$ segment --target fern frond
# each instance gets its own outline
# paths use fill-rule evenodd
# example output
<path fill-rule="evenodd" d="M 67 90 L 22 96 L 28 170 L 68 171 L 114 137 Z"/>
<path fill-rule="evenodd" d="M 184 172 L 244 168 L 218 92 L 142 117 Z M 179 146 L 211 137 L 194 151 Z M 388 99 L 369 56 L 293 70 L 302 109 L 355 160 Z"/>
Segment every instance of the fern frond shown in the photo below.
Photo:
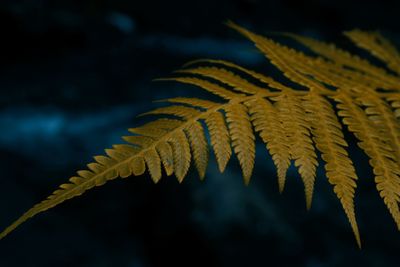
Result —
<path fill-rule="evenodd" d="M 151 177 L 154 182 L 155 183 L 156 183 L 160 180 L 162 175 L 161 170 L 161 160 L 156 150 L 157 149 L 152 148 L 144 152 L 144 158 Z"/>
<path fill-rule="evenodd" d="M 304 185 L 307 209 L 311 207 L 318 163 L 316 149 L 321 153 L 327 178 L 340 202 L 350 223 L 357 243 L 361 247 L 360 236 L 355 214 L 354 197 L 358 176 L 346 149 L 348 145 L 343 135 L 342 123 L 358 138 L 358 145 L 366 154 L 372 167 L 377 189 L 400 230 L 400 76 L 400 63 L 399 54 L 392 44 L 377 33 L 369 33 L 356 30 L 345 34 L 357 45 L 368 50 L 379 59 L 385 62 L 391 71 L 375 66 L 368 61 L 334 46 L 313 39 L 290 34 L 285 34 L 311 49 L 317 56 L 297 51 L 230 22 L 229 26 L 248 38 L 290 81 L 300 85 L 302 89 L 294 89 L 268 76 L 227 61 L 210 59 L 193 61 L 185 65 L 184 69 L 174 72 L 175 77 L 159 79 L 193 85 L 221 98 L 222 103 L 205 99 L 178 97 L 162 100 L 171 104 L 143 114 L 161 117 L 138 127 L 129 129 L 130 135 L 122 137 L 128 144 L 121 144 L 105 150 L 106 156 L 95 156 L 95 162 L 87 164 L 87 170 L 80 170 L 46 199 L 30 209 L 0 234 L 0 240 L 26 220 L 61 203 L 118 177 L 138 176 L 148 172 L 153 182 L 158 183 L 163 175 L 163 169 L 168 176 L 174 174 L 179 182 L 183 182 L 193 162 L 201 179 L 205 177 L 210 152 L 206 136 L 208 131 L 211 145 L 220 171 L 224 171 L 233 152 L 239 161 L 245 184 L 249 184 L 254 167 L 255 155 L 255 132 L 261 137 L 277 169 L 279 192 L 284 190 L 287 171 L 293 159 Z"/>
<path fill-rule="evenodd" d="M 216 112 L 211 114 L 205 119 L 210 135 L 211 142 L 216 158 L 220 172 L 224 171 L 232 153 L 231 146 L 231 142 L 229 132 L 224 118 L 222 112 Z"/>
<path fill-rule="evenodd" d="M 370 159 L 369 163 L 373 168 L 378 191 L 383 199 L 398 227 L 400 230 L 400 212 L 399 208 L 400 194 L 400 181 L 399 177 L 400 173 L 400 167 L 396 162 L 396 158 L 391 147 L 381 139 L 379 131 L 360 107 L 358 107 L 350 97 L 343 93 L 335 95 L 334 99 L 338 102 L 339 116 L 343 117 L 343 123 L 348 126 L 348 129 L 356 136 L 359 141 L 358 146 L 363 149 Z"/>
<path fill-rule="evenodd" d="M 307 88 L 313 89 L 317 89 L 321 91 L 325 91 L 326 89 L 322 84 L 315 80 L 312 80 L 298 72 L 294 66 L 291 66 L 291 64 L 300 64 L 309 60 L 310 59 L 299 52 L 281 45 L 269 39 L 251 32 L 229 21 L 228 26 L 234 29 L 253 42 L 258 49 L 270 60 L 270 62 L 280 69 L 285 76 L 292 81 L 301 85 Z M 289 62 L 285 60 L 291 56 L 297 59 Z"/>
<path fill-rule="evenodd" d="M 166 173 L 168 176 L 172 175 L 174 171 L 174 167 L 173 162 L 174 162 L 173 151 L 171 146 L 170 143 L 166 142 L 160 142 L 160 143 L 156 145 L 156 149 L 159 155 L 163 165 Z"/>
<path fill-rule="evenodd" d="M 222 65 L 226 67 L 229 67 L 233 69 L 238 70 L 249 75 L 258 80 L 266 84 L 270 87 L 274 89 L 283 91 L 286 90 L 291 90 L 291 89 L 284 85 L 276 81 L 270 77 L 264 75 L 249 69 L 243 67 L 228 61 L 221 60 L 205 59 L 201 59 L 203 60 L 198 60 L 187 63 L 185 66 L 188 66 L 199 63 L 209 63 L 213 64 Z"/>
<path fill-rule="evenodd" d="M 400 89 L 399 82 L 400 82 L 399 78 L 390 74 L 383 69 L 373 65 L 367 61 L 340 49 L 331 44 L 327 44 L 313 39 L 295 35 L 288 35 L 292 38 L 306 46 L 319 55 L 329 60 L 329 61 L 323 59 L 323 58 L 314 59 L 307 57 L 311 60 L 305 61 L 299 61 L 292 55 L 286 58 L 301 64 L 294 64 L 300 72 L 307 71 L 314 74 L 317 77 L 325 77 L 322 81 L 335 86 L 335 83 L 342 82 L 351 82 L 357 86 L 361 85 L 370 86 L 387 90 Z M 304 67 L 307 63 L 310 68 Z"/>
<path fill-rule="evenodd" d="M 356 220 L 354 208 L 354 195 L 356 187 L 355 181 L 358 179 L 352 161 L 345 149 L 348 145 L 344 138 L 341 126 L 329 101 L 318 94 L 310 93 L 305 98 L 305 109 L 309 115 L 311 123 L 311 131 L 314 137 L 313 139 L 317 148 L 321 152 L 321 156 L 325 163 L 326 175 L 329 181 L 334 187 L 334 192 L 340 200 L 344 210 L 350 222 L 356 239 L 359 246 L 361 246 L 360 236 Z"/>
<path fill-rule="evenodd" d="M 398 79 L 394 76 L 390 75 L 383 69 L 373 65 L 368 61 L 350 53 L 337 47 L 333 44 L 325 43 L 321 41 L 306 37 L 293 34 L 283 34 L 297 41 L 310 49 L 317 54 L 331 61 L 335 65 L 341 67 L 345 66 L 350 67 L 355 70 L 360 71 L 360 73 L 365 73 L 378 79 L 382 82 L 395 87 L 399 88 L 398 83 Z M 349 72 L 349 69 L 345 70 Z M 365 74 L 363 77 L 366 78 Z M 343 68 L 340 69 L 343 71 Z"/>
<path fill-rule="evenodd" d="M 229 100 L 234 98 L 238 96 L 239 95 L 218 85 L 205 80 L 192 77 L 177 77 L 175 78 L 169 78 L 159 79 L 156 81 L 175 81 L 188 84 L 194 85 L 202 88 L 207 91 L 225 99 Z"/>
<path fill-rule="evenodd" d="M 172 146 L 174 162 L 174 172 L 179 182 L 182 182 L 188 171 L 190 166 L 191 158 L 190 146 L 185 134 L 181 129 L 171 136 L 168 141 Z"/>
<path fill-rule="evenodd" d="M 286 135 L 284 126 L 281 123 L 278 110 L 271 104 L 269 100 L 262 98 L 258 98 L 245 103 L 248 107 L 252 122 L 256 132 L 258 132 L 263 141 L 266 145 L 268 150 L 271 155 L 277 170 L 279 190 L 281 193 L 283 192 L 286 178 L 286 172 L 290 165 L 290 157 L 288 137 Z"/>
<path fill-rule="evenodd" d="M 190 106 L 197 107 L 205 109 L 210 109 L 221 103 L 217 103 L 210 101 L 202 99 L 194 98 L 179 97 L 175 98 L 172 98 L 160 101 L 157 102 L 168 102 L 173 103 L 186 104 Z"/>
<path fill-rule="evenodd" d="M 233 148 L 242 168 L 243 176 L 244 181 L 246 185 L 249 184 L 254 165 L 255 153 L 255 138 L 247 108 L 245 105 L 239 103 L 230 105 L 225 108 L 227 119 L 228 126 Z"/>
<path fill-rule="evenodd" d="M 396 161 L 400 166 L 400 125 L 397 120 L 395 114 L 393 114 L 391 110 L 389 105 L 375 94 L 368 94 L 358 99 L 365 109 L 365 112 L 370 120 L 372 121 L 378 130 L 380 137 L 381 141 L 385 142 L 390 146 L 396 157 Z"/>
<path fill-rule="evenodd" d="M 227 70 L 222 68 L 212 67 L 198 67 L 200 68 L 188 69 L 184 69 L 177 72 L 181 73 L 196 74 L 211 78 L 221 82 L 232 87 L 236 90 L 243 93 L 251 94 L 255 94 L 264 90 L 264 89 L 252 84 L 246 80 L 238 76 Z"/>
<path fill-rule="evenodd" d="M 299 173 L 304 183 L 307 209 L 310 209 L 311 205 L 315 179 L 316 175 L 316 167 L 318 166 L 317 157 L 310 134 L 311 126 L 304 112 L 303 101 L 301 98 L 290 93 L 285 93 L 272 99 L 276 102 L 276 106 L 279 112 L 278 116 L 285 130 L 288 141 L 289 147 L 290 158 L 294 160 L 295 166 L 298 167 Z"/>
<path fill-rule="evenodd" d="M 190 144 L 192 150 L 194 162 L 199 174 L 200 178 L 202 179 L 204 178 L 209 157 L 208 145 L 202 124 L 199 122 L 195 122 L 186 129 L 187 134 L 189 138 Z"/>
<path fill-rule="evenodd" d="M 200 111 L 196 109 L 191 107 L 181 106 L 175 105 L 177 106 L 171 106 L 163 107 L 156 109 L 152 111 L 141 114 L 141 116 L 148 115 L 171 115 L 179 117 L 186 119 L 188 119 L 192 117 L 200 114 Z"/>
<path fill-rule="evenodd" d="M 148 123 L 143 126 L 135 128 L 131 128 L 130 127 L 129 132 L 139 135 L 145 136 L 153 138 L 157 138 L 162 136 L 166 134 L 169 131 L 181 125 L 182 121 L 180 121 L 182 120 L 162 118 L 164 119 L 159 119 L 153 122 Z"/>
<path fill-rule="evenodd" d="M 388 68 L 394 71 L 398 74 L 400 74 L 400 54 L 392 44 L 378 32 L 369 32 L 358 30 L 353 30 L 344 33 L 347 37 L 351 39 L 356 45 L 368 51 L 373 55 L 381 60 L 387 64 Z"/>
<path fill-rule="evenodd" d="M 0 235 L 0 240 L 20 224 L 39 213 L 55 206 L 67 200 L 80 195 L 86 191 L 96 186 L 100 186 L 113 179 L 120 177 L 124 178 L 132 175 L 142 175 L 147 168 L 151 177 L 154 182 L 158 182 L 162 176 L 161 169 L 161 159 L 168 174 L 171 174 L 173 169 L 179 181 L 182 181 L 188 170 L 190 165 L 191 153 L 187 138 L 183 131 L 184 128 L 190 126 L 193 122 L 197 122 L 198 117 L 202 115 L 201 111 L 181 106 L 172 106 L 172 107 L 161 108 L 148 114 L 160 113 L 184 117 L 187 121 L 183 121 L 172 119 L 162 119 L 151 122 L 141 127 L 129 129 L 132 133 L 144 135 L 133 135 L 122 138 L 133 145 L 117 145 L 112 149 L 106 149 L 107 156 L 95 156 L 96 163 L 87 164 L 90 171 L 78 171 L 76 176 L 70 178 L 69 183 L 63 184 L 46 199 L 29 210 L 10 226 L 3 231 Z M 166 142 L 171 145 L 173 154 L 173 165 L 171 162 L 170 151 Z M 155 132 L 156 127 L 161 131 Z M 156 136 L 158 139 L 152 138 Z"/>

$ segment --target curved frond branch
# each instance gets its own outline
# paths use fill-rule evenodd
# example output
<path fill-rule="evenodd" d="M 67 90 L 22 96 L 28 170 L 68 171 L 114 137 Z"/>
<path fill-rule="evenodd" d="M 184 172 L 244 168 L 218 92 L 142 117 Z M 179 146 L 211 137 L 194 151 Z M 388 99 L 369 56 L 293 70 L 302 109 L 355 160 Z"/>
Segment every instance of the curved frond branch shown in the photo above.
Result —
<path fill-rule="evenodd" d="M 192 77 L 177 77 L 175 78 L 168 78 L 158 79 L 158 81 L 175 81 L 183 83 L 188 84 L 194 85 L 202 88 L 207 91 L 224 99 L 225 99 L 229 100 L 237 97 L 241 95 L 226 89 L 214 83 L 212 83 L 203 79 L 196 78 Z"/>
<path fill-rule="evenodd" d="M 178 73 L 196 74 L 211 78 L 223 83 L 232 87 L 236 90 L 243 93 L 250 94 L 262 93 L 266 90 L 255 85 L 227 70 L 222 68 L 212 67 L 200 67 L 196 68 L 179 70 Z"/>
<path fill-rule="evenodd" d="M 279 119 L 279 112 L 268 99 L 258 98 L 259 99 L 254 99 L 245 103 L 248 107 L 252 122 L 256 132 L 258 132 L 262 140 L 265 144 L 272 158 L 277 169 L 279 191 L 283 193 L 286 177 L 286 172 L 290 165 L 290 152 L 289 139 L 286 135 L 284 127 Z"/>
<path fill-rule="evenodd" d="M 247 108 L 246 106 L 240 103 L 230 105 L 225 108 L 227 119 L 228 126 L 233 148 L 241 166 L 243 174 L 243 178 L 246 185 L 249 184 L 254 165 L 255 155 L 255 138 Z"/>
<path fill-rule="evenodd" d="M 195 122 L 186 129 L 185 130 L 187 134 L 189 139 L 195 165 L 198 171 L 200 178 L 204 179 L 208 162 L 209 156 L 208 145 L 205 134 L 205 130 L 200 122 Z"/>
<path fill-rule="evenodd" d="M 319 82 L 311 79 L 297 72 L 282 56 L 288 53 L 292 54 L 296 54 L 301 57 L 300 53 L 293 50 L 283 46 L 265 37 L 258 35 L 247 30 L 231 22 L 227 24 L 229 26 L 237 31 L 247 38 L 251 40 L 255 45 L 271 62 L 273 64 L 289 79 L 294 82 L 299 84 L 311 90 L 318 90 L 324 92 L 324 94 L 329 94 L 329 90 Z M 308 60 L 308 57 L 303 57 L 303 60 Z"/>
<path fill-rule="evenodd" d="M 304 184 L 306 199 L 306 203 L 307 209 L 310 209 L 312 200 L 313 193 L 316 174 L 316 169 L 318 165 L 317 157 L 311 137 L 310 132 L 311 126 L 307 117 L 304 112 L 303 101 L 301 97 L 292 95 L 288 93 L 286 93 L 272 99 L 277 102 L 275 104 L 279 112 L 278 116 L 286 132 L 286 135 L 288 139 L 290 158 L 294 161 L 295 166 L 297 167 Z"/>
<path fill-rule="evenodd" d="M 369 77 L 369 76 L 379 80 L 379 83 L 394 89 L 400 89 L 399 82 L 400 82 L 399 78 L 389 74 L 383 69 L 375 66 L 366 60 L 359 57 L 337 47 L 333 44 L 326 43 L 321 41 L 306 37 L 294 34 L 283 34 L 297 41 L 310 49 L 317 54 L 329 60 L 333 63 L 331 67 L 335 66 L 339 67 L 341 71 L 350 72 L 350 70 L 342 67 L 345 66 L 350 67 L 353 69 L 358 71 L 359 73 L 352 71 L 352 74 L 360 75 L 364 79 Z"/>
<path fill-rule="evenodd" d="M 177 97 L 175 98 L 171 98 L 163 100 L 157 101 L 158 102 L 168 102 L 172 103 L 185 104 L 194 107 L 198 108 L 209 109 L 221 104 L 222 103 L 218 103 L 211 101 L 202 99 L 194 98 L 181 97 Z"/>
<path fill-rule="evenodd" d="M 168 140 L 172 148 L 173 154 L 174 163 L 173 164 L 174 168 L 174 172 L 179 182 L 182 183 L 189 169 L 191 161 L 191 154 L 189 142 L 183 130 L 179 130 L 170 136 Z"/>
<path fill-rule="evenodd" d="M 365 112 L 370 120 L 374 123 L 377 129 L 380 136 L 381 141 L 386 143 L 390 146 L 396 157 L 396 161 L 399 166 L 400 164 L 400 124 L 391 110 L 390 106 L 383 100 L 374 94 L 370 94 L 362 96 L 358 99 L 365 109 Z"/>
<path fill-rule="evenodd" d="M 381 60 L 387 64 L 388 68 L 394 71 L 398 74 L 400 74 L 400 54 L 394 46 L 385 38 L 378 32 L 369 32 L 358 30 L 353 30 L 344 33 L 347 37 L 353 41 L 356 45 L 368 51 L 373 55 Z"/>
<path fill-rule="evenodd" d="M 354 208 L 354 195 L 356 187 L 356 183 L 357 177 L 353 163 L 345 149 L 348 145 L 344 138 L 341 126 L 337 118 L 334 110 L 328 100 L 317 94 L 311 93 L 305 97 L 305 108 L 309 115 L 312 127 L 311 131 L 314 137 L 313 139 L 317 148 L 321 152 L 321 156 L 325 163 L 326 175 L 329 181 L 334 187 L 334 191 L 339 199 L 352 227 L 357 243 L 361 248 L 361 241 L 356 219 Z"/>
<path fill-rule="evenodd" d="M 380 138 L 380 133 L 374 124 L 367 116 L 361 108 L 356 105 L 350 97 L 343 93 L 336 95 L 334 99 L 338 102 L 339 116 L 341 116 L 344 124 L 348 127 L 349 131 L 353 133 L 359 141 L 358 145 L 367 155 L 370 159 L 369 163 L 372 166 L 375 177 L 375 181 L 379 192 L 389 210 L 399 229 L 400 229 L 400 212 L 399 208 L 400 194 L 400 167 L 396 162 L 396 158 L 391 147 Z"/>
<path fill-rule="evenodd" d="M 210 136 L 211 144 L 213 148 L 216 158 L 220 172 L 224 172 L 224 171 L 232 153 L 230 135 L 223 114 L 220 112 L 216 112 L 211 114 L 206 118 L 206 122 Z"/>
<path fill-rule="evenodd" d="M 187 66 L 199 63 L 208 63 L 221 65 L 235 69 L 247 74 L 260 81 L 266 84 L 270 87 L 277 90 L 286 91 L 294 91 L 292 92 L 297 93 L 296 91 L 276 81 L 270 77 L 264 75 L 254 71 L 248 69 L 228 61 L 221 60 L 205 59 L 201 59 L 203 60 L 198 60 L 190 62 L 184 66 Z"/>

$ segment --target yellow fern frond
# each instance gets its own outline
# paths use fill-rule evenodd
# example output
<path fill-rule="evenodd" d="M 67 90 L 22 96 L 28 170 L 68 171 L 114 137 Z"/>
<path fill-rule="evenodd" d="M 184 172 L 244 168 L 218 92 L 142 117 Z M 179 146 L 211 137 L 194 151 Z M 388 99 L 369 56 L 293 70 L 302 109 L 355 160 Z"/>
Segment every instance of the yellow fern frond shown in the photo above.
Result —
<path fill-rule="evenodd" d="M 161 161 L 159 156 L 157 152 L 153 147 L 152 149 L 148 149 L 145 153 L 144 151 L 144 158 L 151 177 L 154 182 L 155 183 L 156 183 L 160 180 L 162 175 L 161 172 Z"/>
<path fill-rule="evenodd" d="M 343 33 L 350 39 L 358 46 L 369 51 L 373 55 L 381 60 L 387 64 L 388 68 L 394 71 L 398 74 L 400 74 L 400 54 L 392 44 L 378 32 L 369 32 L 358 30 L 354 30 Z"/>
<path fill-rule="evenodd" d="M 206 138 L 208 132 L 219 170 L 223 173 L 234 151 L 239 162 L 245 184 L 249 184 L 255 163 L 255 132 L 261 137 L 277 169 L 279 192 L 284 190 L 287 171 L 293 159 L 304 185 L 307 209 L 311 207 L 318 163 L 316 149 L 320 152 L 324 165 L 326 176 L 340 202 L 349 221 L 357 243 L 361 246 L 360 235 L 356 220 L 354 198 L 358 177 L 347 149 L 348 145 L 343 135 L 342 124 L 358 139 L 358 145 L 369 157 L 378 191 L 400 230 L 400 76 L 400 63 L 399 54 L 392 44 L 377 33 L 354 31 L 345 33 L 355 44 L 368 50 L 379 59 L 385 62 L 390 70 L 386 70 L 332 45 L 308 38 L 291 34 L 285 34 L 311 49 L 314 55 L 295 50 L 232 23 L 227 24 L 250 40 L 282 73 L 290 82 L 300 85 L 302 89 L 294 89 L 285 81 L 277 81 L 271 77 L 227 61 L 209 59 L 193 61 L 185 65 L 184 69 L 174 72 L 174 77 L 157 79 L 163 81 L 173 81 L 196 86 L 220 98 L 221 103 L 205 99 L 178 97 L 162 100 L 168 105 L 143 114 L 160 117 L 141 126 L 129 129 L 130 135 L 122 137 L 127 142 L 105 150 L 105 156 L 96 156 L 93 163 L 89 163 L 86 170 L 80 170 L 46 199 L 30 209 L 0 234 L 0 240 L 26 220 L 67 200 L 80 195 L 91 189 L 119 177 L 139 176 L 147 172 L 154 183 L 159 182 L 163 175 L 175 175 L 179 182 L 183 182 L 192 164 L 196 167 L 201 179 L 205 178 L 209 157 L 209 145 Z"/>
<path fill-rule="evenodd" d="M 200 111 L 196 109 L 191 107 L 181 106 L 169 106 L 165 107 L 159 108 L 149 112 L 147 112 L 141 115 L 141 116 L 148 115 L 161 115 L 159 114 L 166 115 L 172 115 L 186 119 L 188 119 L 192 117 L 200 114 Z"/>
<path fill-rule="evenodd" d="M 169 78 L 159 79 L 156 81 L 169 81 L 167 80 L 174 81 L 194 85 L 202 88 L 212 93 L 225 99 L 232 99 L 238 96 L 239 95 L 218 85 L 214 83 L 200 79 L 192 77 L 177 77 L 175 78 Z"/>
<path fill-rule="evenodd" d="M 395 114 L 393 114 L 391 110 L 389 105 L 375 94 L 369 94 L 359 98 L 358 99 L 364 108 L 365 106 L 365 113 L 367 114 L 369 119 L 373 122 L 377 129 L 381 140 L 389 145 L 394 153 L 396 157 L 396 161 L 400 166 L 400 125 L 397 120 Z"/>
<path fill-rule="evenodd" d="M 207 165 L 209 156 L 208 145 L 202 124 L 199 122 L 195 122 L 186 129 L 187 134 L 189 138 L 190 143 L 192 150 L 194 162 L 199 174 L 200 178 L 203 179 L 205 175 Z"/>
<path fill-rule="evenodd" d="M 159 119 L 153 122 L 148 123 L 140 127 L 127 129 L 132 133 L 149 137 L 156 138 L 160 137 L 164 135 L 169 131 L 179 126 L 182 122 L 182 120 L 162 118 L 164 119 Z"/>
<path fill-rule="evenodd" d="M 281 123 L 278 110 L 266 99 L 262 98 L 254 99 L 245 103 L 248 107 L 252 122 L 256 132 L 258 132 L 270 153 L 277 169 L 279 190 L 281 193 L 283 192 L 286 178 L 286 172 L 290 165 L 290 148 L 287 135 L 286 135 L 284 126 Z"/>
<path fill-rule="evenodd" d="M 247 108 L 245 105 L 238 103 L 236 104 L 230 105 L 225 108 L 227 119 L 228 126 L 233 148 L 242 168 L 243 176 L 245 184 L 249 184 L 254 165 L 255 153 L 255 139 Z"/>
<path fill-rule="evenodd" d="M 323 91 L 327 89 L 320 83 L 318 81 L 312 80 L 298 72 L 294 66 L 291 66 L 291 64 L 300 64 L 309 60 L 309 58 L 305 56 L 301 53 L 294 50 L 281 45 L 269 39 L 251 32 L 229 21 L 228 25 L 252 41 L 255 45 L 271 62 L 273 64 L 280 69 L 285 76 L 292 81 L 301 85 L 307 88 L 313 89 L 317 89 Z M 286 59 L 290 57 L 288 55 L 296 58 L 297 59 L 289 62 Z"/>
<path fill-rule="evenodd" d="M 369 162 L 373 169 L 378 190 L 388 208 L 398 227 L 400 230 L 400 212 L 399 208 L 400 194 L 400 181 L 399 177 L 400 173 L 400 166 L 396 162 L 396 158 L 391 147 L 381 139 L 379 131 L 371 120 L 367 116 L 361 108 L 357 106 L 351 98 L 344 93 L 340 93 L 333 98 L 338 102 L 339 116 L 343 117 L 343 123 L 348 126 L 349 131 L 353 132 L 354 134 L 360 142 L 358 144 L 370 158 Z"/>
<path fill-rule="evenodd" d="M 347 66 L 352 68 L 352 69 L 361 71 L 373 76 L 379 79 L 383 82 L 387 82 L 388 78 L 391 81 L 397 78 L 389 75 L 384 69 L 375 66 L 366 60 L 359 57 L 337 47 L 333 44 L 325 43 L 321 41 L 306 37 L 293 34 L 284 34 L 289 37 L 295 40 L 304 45 L 320 56 L 330 60 L 333 64 L 341 66 Z"/>
<path fill-rule="evenodd" d="M 210 101 L 202 99 L 194 98 L 176 97 L 178 98 L 172 98 L 164 100 L 162 100 L 168 102 L 173 103 L 186 104 L 194 107 L 198 107 L 206 109 L 208 109 L 212 108 L 216 106 L 221 103 L 217 103 Z M 163 101 L 159 101 L 157 102 L 161 102 Z"/>
<path fill-rule="evenodd" d="M 228 61 L 221 60 L 205 59 L 201 59 L 203 60 L 198 60 L 187 63 L 185 66 L 188 66 L 199 63 L 209 63 L 213 64 L 222 65 L 226 67 L 229 67 L 247 74 L 260 81 L 266 84 L 270 87 L 277 90 L 289 90 L 291 89 L 278 82 L 273 79 L 272 78 L 248 69 Z M 255 90 L 259 91 L 259 87 Z"/>
<path fill-rule="evenodd" d="M 179 182 L 182 182 L 187 173 L 190 166 L 191 158 L 190 146 L 186 136 L 184 132 L 181 130 L 173 134 L 168 141 L 172 146 L 174 162 L 174 172 Z"/>
<path fill-rule="evenodd" d="M 307 209 L 310 209 L 311 205 L 316 174 L 316 168 L 318 165 L 317 158 L 310 134 L 311 126 L 305 114 L 303 104 L 301 98 L 290 93 L 284 93 L 279 96 L 272 99 L 276 102 L 276 106 L 279 112 L 278 116 L 285 130 L 288 141 L 290 157 L 295 162 L 295 166 L 299 168 L 299 173 L 304 183 Z"/>
<path fill-rule="evenodd" d="M 172 175 L 174 171 L 174 167 L 173 162 L 174 162 L 173 151 L 171 145 L 167 142 L 160 142 L 160 143 L 156 145 L 156 149 L 159 155 L 164 167 L 165 171 L 168 176 Z"/>
<path fill-rule="evenodd" d="M 257 86 L 252 84 L 239 76 L 234 74 L 226 69 L 214 67 L 199 67 L 199 68 L 179 70 L 180 73 L 196 74 L 215 79 L 216 80 L 228 85 L 232 87 L 236 90 L 243 93 L 251 94 L 255 94 L 264 90 Z"/>
<path fill-rule="evenodd" d="M 286 58 L 299 64 L 293 64 L 293 68 L 297 66 L 297 70 L 306 74 L 312 75 L 318 78 L 323 77 L 322 82 L 326 82 L 331 85 L 336 86 L 335 84 L 345 81 L 354 85 L 363 85 L 367 86 L 378 87 L 384 90 L 400 89 L 399 82 L 400 82 L 399 78 L 390 74 L 383 69 L 375 66 L 367 61 L 340 49 L 331 44 L 327 44 L 313 39 L 291 34 L 285 34 L 306 46 L 323 58 L 314 59 L 309 57 L 308 61 L 296 59 L 296 58 L 293 54 Z M 324 58 L 328 59 L 329 61 L 322 59 Z"/>
<path fill-rule="evenodd" d="M 230 137 L 223 114 L 217 111 L 211 114 L 206 118 L 206 122 L 210 135 L 211 142 L 216 158 L 220 172 L 224 171 L 232 153 L 231 146 L 231 142 Z"/>
<path fill-rule="evenodd" d="M 316 93 L 310 93 L 305 98 L 305 108 L 309 115 L 312 127 L 311 129 L 317 149 L 321 152 L 321 156 L 325 163 L 326 175 L 329 181 L 334 187 L 334 192 L 340 200 L 344 210 L 349 220 L 356 238 L 358 245 L 361 246 L 360 236 L 356 220 L 354 208 L 354 196 L 356 185 L 355 181 L 358 179 L 352 161 L 344 147 L 348 146 L 344 138 L 341 126 L 329 101 Z"/>

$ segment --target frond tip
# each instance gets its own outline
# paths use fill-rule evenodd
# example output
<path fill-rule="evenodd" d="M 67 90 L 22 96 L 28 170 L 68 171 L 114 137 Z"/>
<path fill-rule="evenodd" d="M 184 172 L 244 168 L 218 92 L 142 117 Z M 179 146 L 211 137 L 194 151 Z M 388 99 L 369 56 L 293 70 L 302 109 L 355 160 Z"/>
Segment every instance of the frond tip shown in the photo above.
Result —
<path fill-rule="evenodd" d="M 256 133 L 260 137 L 270 155 L 277 170 L 278 186 L 280 193 L 284 190 L 287 170 L 293 161 L 303 183 L 307 208 L 311 208 L 319 152 L 324 165 L 326 176 L 343 208 L 354 234 L 357 243 L 361 248 L 361 241 L 356 218 L 354 199 L 358 178 L 353 162 L 347 150 L 348 145 L 343 133 L 343 125 L 356 137 L 359 146 L 369 158 L 369 164 L 373 169 L 377 190 L 400 230 L 400 76 L 400 54 L 392 44 L 379 33 L 356 30 L 344 33 L 356 45 L 368 51 L 379 60 L 386 64 L 385 68 L 374 65 L 366 60 L 327 43 L 292 34 L 282 34 L 287 38 L 291 38 L 308 48 L 314 55 L 292 49 L 231 22 L 227 22 L 229 26 L 250 40 L 271 63 L 283 73 L 287 80 L 279 82 L 268 76 L 224 60 L 204 59 L 190 62 L 171 77 L 157 80 L 164 81 L 173 81 L 198 87 L 219 98 L 219 102 L 204 99 L 179 97 L 163 100 L 167 105 L 143 114 L 161 117 L 144 125 L 129 129 L 130 135 L 123 137 L 127 144 L 116 145 L 105 151 L 106 155 L 94 157 L 94 162 L 87 165 L 88 169 L 79 171 L 44 200 L 30 209 L 0 234 L 0 240 L 28 219 L 59 204 L 118 177 L 140 176 L 147 172 L 154 183 L 160 182 L 164 173 L 169 176 L 173 175 L 182 183 L 189 172 L 190 165 L 194 165 L 201 179 L 206 176 L 210 146 L 214 152 L 219 170 L 223 172 L 234 153 L 242 170 L 244 183 L 249 185 L 254 167 Z M 298 85 L 303 89 L 296 89 L 286 85 L 287 81 Z"/>

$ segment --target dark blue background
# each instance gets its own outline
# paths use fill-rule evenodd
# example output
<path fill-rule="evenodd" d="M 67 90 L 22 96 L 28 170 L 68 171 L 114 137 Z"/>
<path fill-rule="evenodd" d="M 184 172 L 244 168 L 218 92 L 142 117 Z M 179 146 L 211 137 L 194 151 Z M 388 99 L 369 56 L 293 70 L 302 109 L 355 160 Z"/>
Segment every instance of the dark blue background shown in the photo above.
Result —
<path fill-rule="evenodd" d="M 126 129 L 144 122 L 135 116 L 157 106 L 153 100 L 177 96 L 206 96 L 200 89 L 170 83 L 151 83 L 152 79 L 166 76 L 189 60 L 207 57 L 227 59 L 258 70 L 265 70 L 266 62 L 255 50 L 251 44 L 222 24 L 228 18 L 259 32 L 289 31 L 336 42 L 351 48 L 340 32 L 358 27 L 365 29 L 380 29 L 396 43 L 400 45 L 399 5 L 394 1 L 303 1 L 293 0 L 271 1 L 252 0 L 156 1 L 90 0 L 27 1 L 2 0 L 0 4 L 0 181 L 0 228 L 5 227 L 34 204 L 43 199 L 77 170 L 85 167 L 93 155 L 102 154 L 103 149 L 120 142 L 120 136 L 127 134 Z M 377 193 L 366 156 L 355 148 L 354 139 L 349 136 L 352 141 L 351 154 L 355 160 L 360 178 L 356 198 L 356 207 L 364 248 L 358 249 L 343 211 L 320 167 L 312 210 L 306 212 L 302 184 L 295 170 L 290 168 L 286 190 L 282 196 L 278 192 L 274 167 L 262 144 L 258 144 L 255 173 L 249 187 L 244 187 L 236 159 L 232 159 L 226 172 L 220 175 L 212 157 L 205 182 L 200 182 L 193 170 L 181 186 L 170 176 L 154 186 L 148 175 L 110 182 L 32 219 L 0 242 L 0 266 L 59 266 L 116 266 L 127 267 L 180 266 L 399 266 L 400 234 Z"/>

